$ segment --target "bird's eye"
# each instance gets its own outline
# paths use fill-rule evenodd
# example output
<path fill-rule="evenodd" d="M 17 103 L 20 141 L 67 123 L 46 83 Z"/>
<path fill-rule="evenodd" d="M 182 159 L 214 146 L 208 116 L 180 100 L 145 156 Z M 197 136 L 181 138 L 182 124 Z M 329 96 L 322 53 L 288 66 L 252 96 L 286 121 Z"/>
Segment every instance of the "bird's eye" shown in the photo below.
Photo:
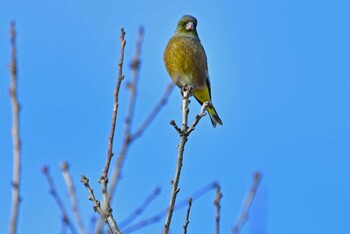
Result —
<path fill-rule="evenodd" d="M 185 27 L 186 25 L 185 21 L 184 23 L 183 21 L 181 24 L 182 27 Z"/>

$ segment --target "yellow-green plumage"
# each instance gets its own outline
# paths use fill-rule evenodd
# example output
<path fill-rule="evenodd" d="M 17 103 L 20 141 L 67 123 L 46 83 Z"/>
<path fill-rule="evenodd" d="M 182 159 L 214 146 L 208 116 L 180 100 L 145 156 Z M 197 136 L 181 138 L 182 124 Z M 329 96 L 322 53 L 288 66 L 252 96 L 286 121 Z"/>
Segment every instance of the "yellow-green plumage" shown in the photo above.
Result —
<path fill-rule="evenodd" d="M 164 53 L 164 62 L 167 70 L 170 76 L 176 85 L 181 88 L 185 85 L 190 85 L 194 87 L 193 94 L 200 104 L 202 104 L 207 101 L 211 101 L 211 90 L 208 72 L 207 60 L 205 51 L 201 43 L 196 30 L 197 20 L 191 16 L 183 16 L 178 23 L 177 28 L 173 36 L 169 41 Z M 218 124 L 222 125 L 222 122 L 217 113 L 213 105 L 212 105 L 207 109 L 214 127 Z"/>

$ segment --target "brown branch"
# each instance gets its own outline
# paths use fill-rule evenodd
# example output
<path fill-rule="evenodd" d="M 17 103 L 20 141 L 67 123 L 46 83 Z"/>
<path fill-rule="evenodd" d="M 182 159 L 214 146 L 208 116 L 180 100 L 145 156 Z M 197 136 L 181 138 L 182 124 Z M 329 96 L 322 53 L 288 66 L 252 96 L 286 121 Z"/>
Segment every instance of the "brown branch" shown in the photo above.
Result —
<path fill-rule="evenodd" d="M 220 211 L 221 207 L 220 205 L 220 201 L 223 195 L 222 196 L 220 185 L 217 185 L 216 188 L 216 197 L 214 201 L 214 204 L 216 208 L 216 219 L 215 217 L 216 223 L 216 229 L 215 233 L 218 234 L 219 234 L 220 220 Z"/>
<path fill-rule="evenodd" d="M 174 179 L 172 182 L 172 192 L 170 198 L 169 207 L 163 230 L 163 234 L 168 234 L 169 232 L 172 217 L 177 195 L 180 190 L 178 186 L 182 167 L 183 163 L 183 154 L 184 150 L 188 137 L 200 120 L 205 114 L 202 114 L 202 112 L 205 112 L 208 106 L 208 102 L 206 102 L 202 105 L 202 109 L 200 114 L 196 118 L 194 122 L 190 128 L 188 127 L 189 99 L 192 94 L 193 87 L 189 85 L 185 85 L 182 89 L 182 94 L 183 98 L 182 105 L 182 127 L 180 132 L 174 120 L 169 123 L 174 126 L 175 130 L 179 133 L 180 139 L 180 143 L 178 146 L 178 157 L 177 162 Z"/>
<path fill-rule="evenodd" d="M 103 203 L 103 210 L 108 213 L 112 210 L 110 206 L 110 197 L 111 197 L 108 193 L 107 185 L 109 181 L 108 177 L 108 173 L 110 166 L 111 160 L 113 156 L 113 144 L 117 117 L 119 104 L 119 92 L 124 76 L 123 72 L 124 56 L 125 44 L 126 46 L 125 33 L 124 28 L 121 28 L 120 37 L 121 46 L 120 51 L 120 57 L 118 65 L 118 78 L 114 92 L 114 99 L 112 115 L 112 121 L 109 139 L 108 142 L 108 149 L 106 163 L 99 181 L 102 187 Z M 118 227 L 114 219 L 112 219 L 112 224 L 118 231 Z M 102 231 L 103 223 L 102 221 L 98 224 Z"/>
<path fill-rule="evenodd" d="M 139 207 L 135 210 L 126 218 L 121 222 L 120 223 L 120 227 L 124 227 L 128 225 L 133 221 L 139 216 L 142 214 L 145 209 L 149 206 L 151 202 L 155 200 L 155 199 L 160 193 L 161 189 L 158 187 L 156 188 L 155 188 L 153 192 L 148 196 L 146 198 Z"/>
<path fill-rule="evenodd" d="M 144 34 L 143 28 L 140 28 L 136 48 L 136 50 L 131 67 L 133 71 L 133 82 L 128 84 L 128 87 L 130 91 L 128 113 L 125 122 L 124 141 L 123 146 L 116 163 L 116 167 L 113 175 L 111 184 L 110 189 L 111 194 L 113 194 L 119 181 L 121 170 L 123 166 L 127 151 L 129 147 L 131 140 L 131 125 L 132 119 L 134 115 L 134 111 L 136 99 L 138 84 L 139 76 L 140 60 L 141 46 L 143 39 L 143 32 Z"/>
<path fill-rule="evenodd" d="M 111 195 L 114 191 L 120 176 L 120 172 L 131 140 L 131 123 L 133 116 L 136 98 L 138 84 L 139 76 L 139 71 L 138 71 L 140 63 L 140 59 L 141 45 L 143 37 L 143 29 L 140 27 L 136 50 L 133 61 L 131 66 L 133 70 L 133 83 L 128 83 L 128 87 L 130 91 L 128 113 L 125 121 L 124 140 L 122 149 L 117 160 L 116 168 L 113 175 L 111 184 L 110 189 Z"/>
<path fill-rule="evenodd" d="M 109 191 L 110 200 L 112 199 L 118 183 L 119 181 L 121 172 L 127 153 L 132 142 L 140 137 L 149 126 L 156 116 L 164 106 L 166 103 L 174 86 L 172 83 L 167 86 L 162 97 L 142 123 L 137 129 L 135 133 L 131 133 L 131 126 L 136 98 L 136 91 L 137 91 L 140 62 L 141 47 L 143 36 L 143 29 L 141 28 L 139 32 L 137 43 L 137 48 L 131 66 L 134 72 L 133 79 L 133 83 L 129 83 L 128 87 L 130 90 L 129 106 L 125 123 L 124 139 L 122 145 L 122 147 L 118 155 L 118 158 L 108 191 Z M 102 224 L 101 219 L 98 224 L 96 229 L 96 233 L 102 233 Z"/>
<path fill-rule="evenodd" d="M 12 117 L 13 121 L 12 126 L 13 155 L 13 165 L 12 188 L 12 201 L 11 214 L 10 229 L 10 233 L 13 234 L 17 233 L 17 225 L 19 217 L 20 193 L 21 164 L 21 143 L 19 133 L 19 119 L 20 105 L 18 101 L 17 94 L 17 60 L 16 53 L 17 55 L 16 42 L 16 38 L 15 23 L 11 22 L 10 28 L 11 54 L 10 72 L 11 76 L 10 95 L 11 102 L 12 108 Z"/>
<path fill-rule="evenodd" d="M 67 187 L 69 191 L 69 195 L 71 200 L 73 213 L 75 214 L 76 220 L 79 228 L 79 232 L 82 234 L 86 234 L 87 232 L 82 221 L 80 211 L 79 213 L 78 200 L 76 194 L 75 187 L 70 173 L 69 172 L 69 165 L 66 161 L 61 164 L 61 168 L 64 179 Z"/>
<path fill-rule="evenodd" d="M 110 185 L 109 190 L 106 189 L 104 194 L 109 197 L 107 197 L 108 202 L 110 203 L 112 197 L 115 190 L 120 177 L 120 174 L 129 145 L 131 141 L 131 124 L 133 116 L 136 99 L 137 90 L 139 77 L 140 57 L 141 50 L 141 46 L 143 39 L 143 35 L 144 31 L 142 27 L 139 30 L 139 34 L 136 47 L 136 50 L 131 67 L 133 71 L 133 82 L 126 84 L 130 92 L 128 112 L 125 122 L 124 139 L 122 148 L 117 160 L 116 163 L 115 169 L 113 173 L 112 178 Z M 100 221 L 97 228 L 96 233 L 102 233 L 102 228 L 103 228 L 101 220 Z M 105 182 L 108 183 L 108 178 Z M 108 191 L 111 194 L 107 194 Z"/>
<path fill-rule="evenodd" d="M 154 215 L 139 222 L 133 225 L 127 226 L 123 231 L 124 234 L 133 232 L 155 223 L 159 222 L 162 218 L 166 216 L 168 211 L 168 206 L 167 206 L 160 211 Z M 201 197 L 210 191 L 216 188 L 217 183 L 214 182 L 207 185 L 201 188 L 195 192 L 190 196 L 192 198 L 192 202 L 193 202 Z M 178 210 L 188 205 L 188 199 L 190 198 L 186 198 L 176 203 L 175 208 L 174 206 L 174 211 Z"/>
<path fill-rule="evenodd" d="M 112 234 L 114 233 L 114 229 L 113 231 L 110 221 L 110 219 L 113 219 L 113 217 L 108 216 L 107 212 L 111 212 L 110 211 L 106 211 L 101 208 L 101 204 L 100 201 L 95 198 L 94 193 L 92 189 L 89 184 L 89 180 L 86 176 L 82 175 L 80 180 L 84 185 L 87 189 L 89 193 L 88 199 L 93 202 L 94 206 L 94 211 L 100 214 L 106 225 L 109 233 Z M 122 232 L 115 230 L 118 234 L 119 234 Z"/>
<path fill-rule="evenodd" d="M 112 124 L 110 132 L 110 134 L 108 142 L 108 150 L 106 163 L 102 173 L 101 177 L 107 178 L 111 160 L 113 156 L 113 144 L 115 129 L 119 103 L 118 98 L 119 100 L 119 92 L 121 84 L 124 78 L 123 70 L 124 52 L 125 47 L 126 43 L 125 36 L 125 32 L 123 28 L 121 28 L 120 41 L 121 41 L 120 58 L 118 66 L 118 79 L 116 85 L 116 87 L 114 93 L 114 100 L 112 116 Z"/>
<path fill-rule="evenodd" d="M 76 231 L 72 224 L 70 220 L 66 209 L 63 202 L 60 197 L 57 191 L 56 187 L 52 178 L 50 174 L 49 173 L 49 169 L 47 166 L 43 166 L 42 171 L 42 172 L 47 180 L 49 186 L 50 192 L 61 212 L 62 216 L 62 220 L 63 228 L 66 226 L 69 227 L 72 233 L 76 233 Z"/>
<path fill-rule="evenodd" d="M 192 198 L 189 198 L 188 201 L 188 208 L 186 214 L 185 224 L 183 226 L 184 230 L 184 234 L 187 234 L 187 228 L 189 223 L 189 219 L 190 211 L 192 204 Z"/>
<path fill-rule="evenodd" d="M 182 91 L 183 96 L 182 111 L 183 116 L 182 121 L 182 126 L 180 136 L 180 143 L 178 147 L 178 156 L 174 180 L 172 180 L 172 189 L 169 206 L 167 215 L 164 226 L 163 233 L 164 234 L 168 234 L 169 232 L 172 217 L 176 200 L 177 195 L 179 191 L 180 190 L 178 186 L 182 167 L 183 163 L 183 156 L 184 148 L 188 138 L 188 135 L 186 134 L 188 126 L 187 127 L 189 108 L 188 110 L 189 98 L 191 94 L 192 93 L 188 90 L 184 88 L 183 93 Z M 177 129 L 179 128 L 174 128 Z"/>
<path fill-rule="evenodd" d="M 232 231 L 233 234 L 238 234 L 246 222 L 248 218 L 248 214 L 253 201 L 257 191 L 257 189 L 260 183 L 261 177 L 261 173 L 257 171 L 257 172 L 254 173 L 254 179 L 249 193 L 244 200 L 242 209 L 241 214 L 233 228 Z"/>

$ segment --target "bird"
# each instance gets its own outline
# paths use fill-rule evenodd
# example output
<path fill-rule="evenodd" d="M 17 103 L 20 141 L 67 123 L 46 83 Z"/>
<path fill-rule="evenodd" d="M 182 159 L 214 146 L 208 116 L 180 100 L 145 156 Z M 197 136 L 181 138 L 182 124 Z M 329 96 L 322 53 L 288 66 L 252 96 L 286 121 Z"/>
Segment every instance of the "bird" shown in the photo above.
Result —
<path fill-rule="evenodd" d="M 211 98 L 211 88 L 208 70 L 207 57 L 198 35 L 197 30 L 197 19 L 190 15 L 184 15 L 178 22 L 176 30 L 174 34 L 168 42 L 163 55 L 164 62 L 166 69 L 174 83 L 181 89 L 186 85 L 190 85 L 193 89 L 192 91 L 193 95 L 201 105 L 209 100 L 210 104 L 207 109 L 213 126 L 215 128 L 217 124 L 221 125 L 223 124 L 212 103 Z"/>

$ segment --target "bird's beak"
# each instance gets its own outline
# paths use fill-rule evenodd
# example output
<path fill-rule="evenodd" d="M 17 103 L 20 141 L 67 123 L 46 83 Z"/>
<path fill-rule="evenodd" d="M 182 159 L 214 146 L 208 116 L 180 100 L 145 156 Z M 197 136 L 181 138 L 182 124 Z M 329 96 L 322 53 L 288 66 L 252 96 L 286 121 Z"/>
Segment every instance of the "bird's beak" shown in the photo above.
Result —
<path fill-rule="evenodd" d="M 194 23 L 192 22 L 188 22 L 186 25 L 186 30 L 191 31 L 195 30 L 194 29 Z"/>

